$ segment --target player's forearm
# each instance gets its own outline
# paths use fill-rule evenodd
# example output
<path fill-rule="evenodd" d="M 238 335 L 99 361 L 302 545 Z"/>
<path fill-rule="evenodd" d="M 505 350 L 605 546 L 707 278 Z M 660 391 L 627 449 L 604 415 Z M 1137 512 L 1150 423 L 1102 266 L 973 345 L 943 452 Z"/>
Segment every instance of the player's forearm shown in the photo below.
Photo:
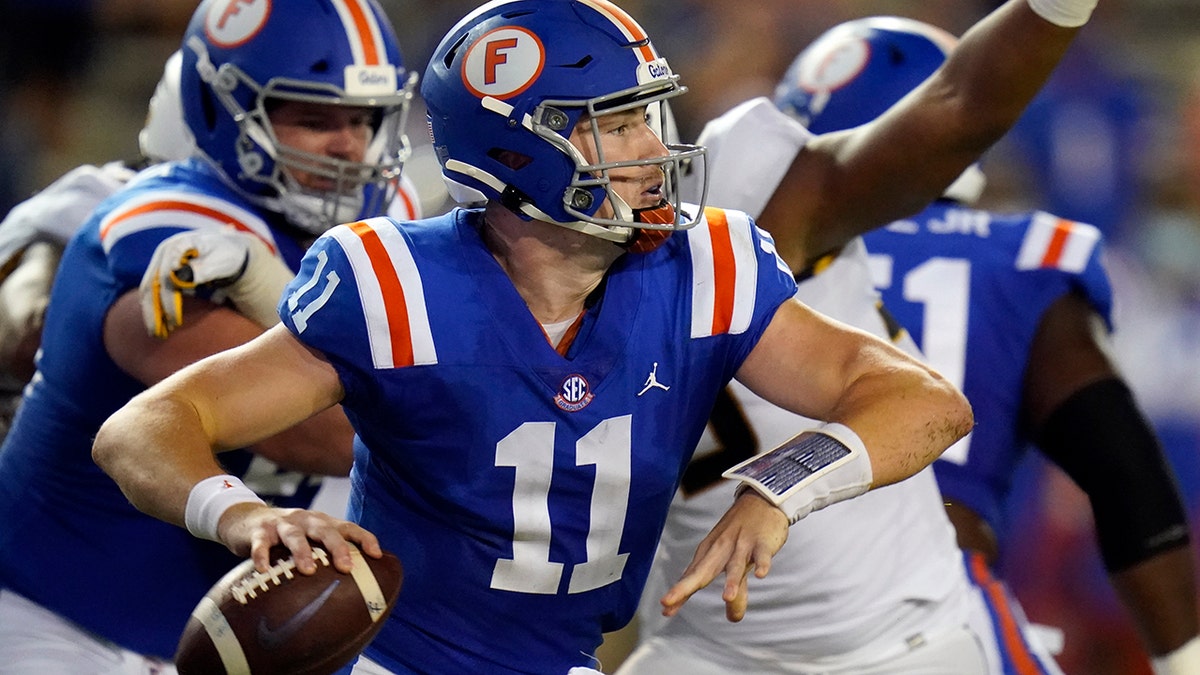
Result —
<path fill-rule="evenodd" d="M 969 29 L 941 67 L 920 86 L 860 132 L 823 135 L 810 142 L 804 168 L 827 178 L 823 202 L 803 212 L 815 223 L 806 255 L 818 255 L 840 240 L 915 213 L 942 195 L 945 189 L 1013 126 L 1023 111 L 1049 77 L 1079 29 L 1057 27 L 1036 14 L 1024 0 L 1011 0 Z M 829 159 L 828 167 L 817 165 Z"/>
<path fill-rule="evenodd" d="M 224 473 L 216 461 L 199 417 L 193 407 L 180 399 L 160 396 L 152 390 L 136 397 L 110 417 L 101 427 L 93 444 L 92 455 L 94 461 L 117 482 L 126 496 L 136 508 L 154 517 L 182 526 L 188 494 L 194 484 L 207 477 Z"/>
<path fill-rule="evenodd" d="M 784 513 L 790 523 L 795 523 L 812 512 L 859 495 L 872 488 L 898 482 L 928 466 L 945 448 L 969 431 L 972 417 L 964 396 L 934 373 L 893 358 L 886 369 L 873 369 L 854 380 L 829 417 L 833 420 L 796 436 L 773 449 L 729 469 L 722 475 L 745 483 L 739 490 L 753 489 Z"/>
<path fill-rule="evenodd" d="M 857 433 L 868 450 L 874 478 L 873 488 L 900 481 L 916 473 L 932 462 L 949 446 L 970 432 L 974 423 L 971 407 L 960 391 L 935 372 L 914 363 L 862 376 L 854 381 L 829 418 L 846 425 Z"/>
<path fill-rule="evenodd" d="M 1120 572 L 1110 575 L 1113 585 L 1136 625 L 1149 652 L 1156 656 L 1169 653 L 1200 633 L 1197 615 L 1195 572 L 1190 548 L 1185 545 L 1156 555 Z"/>

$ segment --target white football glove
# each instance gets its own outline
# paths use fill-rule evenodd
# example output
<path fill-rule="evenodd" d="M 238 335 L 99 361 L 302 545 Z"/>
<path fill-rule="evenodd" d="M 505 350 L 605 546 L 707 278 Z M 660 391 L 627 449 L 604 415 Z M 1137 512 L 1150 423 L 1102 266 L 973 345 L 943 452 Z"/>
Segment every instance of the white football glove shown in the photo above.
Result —
<path fill-rule="evenodd" d="M 295 275 L 281 259 L 274 254 L 263 240 L 252 234 L 230 229 L 214 230 L 189 230 L 173 235 L 159 244 L 141 281 L 140 290 L 143 320 L 150 335 L 165 339 L 171 331 L 183 324 L 182 297 L 184 293 L 219 303 L 229 300 L 243 314 L 266 329 L 279 322 L 276 307 L 283 290 Z"/>

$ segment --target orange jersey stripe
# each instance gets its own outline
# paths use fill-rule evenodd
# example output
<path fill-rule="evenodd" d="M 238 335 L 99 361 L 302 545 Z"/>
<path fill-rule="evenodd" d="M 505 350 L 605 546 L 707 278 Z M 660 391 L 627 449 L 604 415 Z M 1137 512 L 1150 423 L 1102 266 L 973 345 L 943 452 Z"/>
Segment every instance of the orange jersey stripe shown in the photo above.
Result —
<path fill-rule="evenodd" d="M 731 238 L 725 212 L 715 208 L 705 208 L 705 215 L 710 227 L 710 235 L 712 244 L 715 288 L 712 335 L 727 333 L 732 325 L 736 282 L 736 266 Z"/>
<path fill-rule="evenodd" d="M 224 224 L 231 226 L 240 231 L 251 234 L 265 243 L 273 255 L 277 250 L 272 242 L 261 237 L 251 228 L 224 212 L 212 208 L 189 202 L 174 200 L 159 201 L 150 202 L 124 212 L 105 224 L 100 233 L 100 238 L 104 239 L 115 225 L 133 217 L 156 211 L 166 211 L 170 210 L 190 212 L 211 218 Z"/>
<path fill-rule="evenodd" d="M 1042 261 L 1042 267 L 1057 267 L 1061 256 L 1064 250 L 1068 239 L 1071 233 L 1071 222 L 1060 218 L 1055 224 L 1055 228 L 1045 254 Z"/>
<path fill-rule="evenodd" d="M 403 288 L 379 235 L 364 220 L 352 224 L 348 227 L 361 239 L 379 284 L 386 311 L 392 346 L 393 361 L 396 366 L 411 365 L 415 362 L 407 306 Z"/>
<path fill-rule="evenodd" d="M 1001 584 L 994 579 L 982 555 L 975 553 L 969 555 L 970 576 L 986 595 L 996 615 L 998 635 L 1002 647 L 1011 660 L 1017 675 L 1041 675 L 1042 671 L 1035 658 L 1030 652 L 1022 636 L 1020 628 Z"/>
<path fill-rule="evenodd" d="M 358 0 L 346 0 L 345 5 L 352 18 L 363 52 L 365 65 L 379 65 L 381 61 L 377 48 L 365 10 Z"/>

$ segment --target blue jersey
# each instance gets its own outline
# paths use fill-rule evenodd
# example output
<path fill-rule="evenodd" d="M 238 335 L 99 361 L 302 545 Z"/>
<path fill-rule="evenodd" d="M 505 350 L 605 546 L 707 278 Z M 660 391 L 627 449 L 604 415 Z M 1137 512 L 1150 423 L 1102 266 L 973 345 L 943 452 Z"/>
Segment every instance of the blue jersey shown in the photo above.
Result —
<path fill-rule="evenodd" d="M 482 212 L 462 210 L 402 227 L 384 217 L 333 229 L 315 242 L 280 307 L 285 323 L 302 341 L 327 355 L 345 388 L 344 407 L 357 433 L 350 513 L 405 564 L 405 581 L 396 610 L 365 654 L 397 672 L 495 673 L 528 672 L 562 673 L 589 662 L 603 635 L 626 624 L 635 610 L 672 496 L 709 416 L 716 395 L 741 365 L 781 303 L 795 293 L 795 284 L 770 241 L 745 214 L 709 209 L 705 221 L 646 255 L 628 254 L 614 262 L 565 357 L 557 352 L 477 233 Z"/>
<path fill-rule="evenodd" d="M 256 234 L 295 269 L 304 251 L 298 244 L 260 216 L 201 163 L 191 162 L 151 168 L 102 204 L 66 248 L 48 307 L 38 368 L 13 426 L 0 451 L 0 583 L 104 638 L 139 652 L 170 659 L 192 609 L 213 583 L 239 561 L 221 545 L 192 537 L 186 530 L 149 517 L 133 508 L 115 483 L 91 461 L 92 439 L 105 419 L 145 387 L 113 363 L 103 344 L 103 325 L 106 314 L 115 300 L 138 286 L 158 243 L 184 229 L 234 227 Z M 272 478 L 283 504 L 303 506 L 312 498 L 318 483 L 305 476 L 280 475 L 240 450 L 220 456 L 251 483 L 254 476 Z"/>
<path fill-rule="evenodd" d="M 913 336 L 932 366 L 961 388 L 973 407 L 976 423 L 974 431 L 947 450 L 934 465 L 940 489 L 948 497 L 973 509 L 999 533 L 1004 531 L 1001 514 L 1016 465 L 1030 446 L 1021 417 L 1023 381 L 1032 342 L 1043 313 L 1059 298 L 1074 291 L 1084 297 L 1106 321 L 1110 321 L 1112 291 L 1101 261 L 1101 234 L 1095 227 L 1038 212 L 1002 216 L 940 201 L 912 219 L 899 221 L 865 236 L 871 258 L 873 277 L 888 309 Z"/>

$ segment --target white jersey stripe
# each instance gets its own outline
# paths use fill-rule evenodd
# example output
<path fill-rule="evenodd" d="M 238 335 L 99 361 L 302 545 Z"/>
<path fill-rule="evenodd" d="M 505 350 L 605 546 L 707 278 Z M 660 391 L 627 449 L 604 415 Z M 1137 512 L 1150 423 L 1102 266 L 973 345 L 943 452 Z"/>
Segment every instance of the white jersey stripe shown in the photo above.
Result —
<path fill-rule="evenodd" d="M 330 230 L 326 233 L 337 241 L 345 253 L 353 271 L 365 320 L 373 367 L 378 368 L 394 367 L 391 339 L 382 291 L 361 238 L 343 224 Z"/>
<path fill-rule="evenodd" d="M 713 253 L 711 235 L 706 218 L 687 232 L 689 246 L 691 253 L 693 278 L 692 299 L 692 314 L 691 337 L 696 338 L 711 336 L 715 301 L 715 282 L 713 278 Z"/>
<path fill-rule="evenodd" d="M 390 269 L 377 269 L 373 264 L 363 237 L 348 226 L 339 226 L 328 232 L 345 250 L 356 280 L 366 324 L 373 367 L 383 369 L 415 364 L 426 365 L 437 363 L 437 357 L 424 298 L 423 285 L 407 243 L 389 218 L 373 218 L 362 223 L 378 236 L 390 263 Z M 403 290 L 403 298 L 386 298 L 379 278 L 379 274 L 394 274 Z M 406 334 L 411 343 L 412 361 L 397 361 L 397 348 L 408 348 L 395 343 L 393 336 Z M 389 316 L 389 305 L 395 307 L 401 299 L 406 310 L 405 316 Z M 403 325 L 392 325 L 396 321 Z"/>
<path fill-rule="evenodd" d="M 753 313 L 757 290 L 758 269 L 750 218 L 742 212 L 708 208 L 701 223 L 687 232 L 693 267 L 692 314 L 691 337 L 698 338 L 722 333 L 739 334 L 748 329 Z"/>
<path fill-rule="evenodd" d="M 726 211 L 733 251 L 736 262 L 735 295 L 733 318 L 729 331 L 732 334 L 741 334 L 748 329 L 753 316 L 757 287 L 757 256 L 754 250 L 754 239 L 751 230 L 753 226 L 748 216 L 741 211 Z"/>
<path fill-rule="evenodd" d="M 1032 218 L 1016 260 L 1016 268 L 1023 270 L 1045 268 L 1055 268 L 1078 274 L 1084 270 L 1100 238 L 1100 233 L 1094 226 L 1062 219 L 1044 212 L 1036 212 Z"/>
<path fill-rule="evenodd" d="M 404 299 L 406 304 L 409 335 L 412 344 L 413 360 L 414 365 L 431 365 L 437 363 L 437 355 L 432 334 L 422 281 L 410 248 L 403 236 L 393 223 L 388 218 L 373 218 L 366 221 L 379 236 L 387 252 L 404 291 Z"/>
<path fill-rule="evenodd" d="M 123 237 L 142 231 L 163 227 L 177 227 L 195 229 L 214 227 L 232 227 L 255 235 L 264 241 L 273 253 L 276 249 L 274 237 L 266 223 L 258 216 L 225 201 L 189 192 L 157 192 L 152 194 L 131 199 L 107 215 L 100 224 L 100 236 L 103 249 L 107 254 Z"/>
<path fill-rule="evenodd" d="M 1099 230 L 1092 225 L 1077 222 L 1072 223 L 1071 232 L 1061 256 L 1058 265 L 1059 269 L 1072 273 L 1082 273 L 1086 268 L 1088 262 L 1101 238 Z"/>

